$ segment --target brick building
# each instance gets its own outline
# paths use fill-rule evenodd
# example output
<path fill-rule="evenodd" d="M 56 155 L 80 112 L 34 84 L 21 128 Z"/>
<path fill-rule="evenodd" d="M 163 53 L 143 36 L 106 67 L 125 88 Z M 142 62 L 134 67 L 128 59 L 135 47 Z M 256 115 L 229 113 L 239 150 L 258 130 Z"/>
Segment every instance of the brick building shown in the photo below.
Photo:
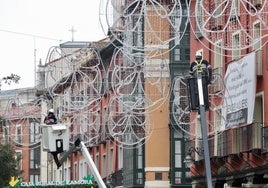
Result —
<path fill-rule="evenodd" d="M 210 109 L 206 114 L 208 124 L 210 157 L 213 187 L 263 187 L 267 186 L 267 135 L 266 130 L 267 114 L 265 113 L 267 106 L 267 85 L 265 82 L 267 75 L 266 63 L 267 61 L 267 40 L 265 36 L 267 33 L 267 18 L 262 16 L 267 8 L 267 3 L 260 1 L 251 1 L 244 4 L 242 1 L 223 2 L 215 1 L 205 3 L 201 2 L 193 1 L 190 7 L 190 17 L 192 25 L 191 36 L 191 57 L 194 58 L 196 51 L 202 51 L 203 57 L 209 61 L 214 69 L 214 74 L 220 74 L 225 80 L 225 86 L 216 87 L 216 83 L 210 87 L 210 93 L 211 105 Z M 192 152 L 195 162 L 191 169 L 192 183 L 194 187 L 205 187 L 206 182 L 203 157 L 196 152 Z M 197 129 L 198 123 L 192 126 L 196 134 L 190 140 L 190 146 L 196 151 L 202 148 L 198 139 Z M 201 3 L 202 5 L 195 7 L 195 3 Z M 242 104 L 244 99 L 248 104 Z"/>

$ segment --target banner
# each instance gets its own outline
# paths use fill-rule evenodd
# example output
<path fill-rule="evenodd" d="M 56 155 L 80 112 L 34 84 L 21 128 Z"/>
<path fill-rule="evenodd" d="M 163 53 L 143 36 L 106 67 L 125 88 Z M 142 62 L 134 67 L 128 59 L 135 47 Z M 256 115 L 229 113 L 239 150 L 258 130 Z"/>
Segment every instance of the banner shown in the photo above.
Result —
<path fill-rule="evenodd" d="M 256 83 L 256 72 L 255 53 L 252 53 L 239 60 L 228 65 L 228 66 L 224 80 L 225 85 L 226 89 L 225 91 L 223 104 L 222 111 L 222 130 L 232 127 L 252 123 L 253 119 L 254 107 L 255 103 Z"/>

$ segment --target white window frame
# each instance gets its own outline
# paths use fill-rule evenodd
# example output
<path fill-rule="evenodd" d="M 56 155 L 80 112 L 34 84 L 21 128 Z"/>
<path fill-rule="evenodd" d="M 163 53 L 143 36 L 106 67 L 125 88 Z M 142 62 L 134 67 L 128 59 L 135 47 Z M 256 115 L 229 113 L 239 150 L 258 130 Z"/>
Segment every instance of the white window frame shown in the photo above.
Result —
<path fill-rule="evenodd" d="M 235 32 L 232 34 L 232 46 L 235 48 L 236 48 L 241 45 L 241 32 L 239 31 Z M 241 49 L 235 49 L 232 51 L 232 60 L 236 60 L 240 58 L 241 56 Z M 238 37 L 238 42 L 237 40 Z"/>

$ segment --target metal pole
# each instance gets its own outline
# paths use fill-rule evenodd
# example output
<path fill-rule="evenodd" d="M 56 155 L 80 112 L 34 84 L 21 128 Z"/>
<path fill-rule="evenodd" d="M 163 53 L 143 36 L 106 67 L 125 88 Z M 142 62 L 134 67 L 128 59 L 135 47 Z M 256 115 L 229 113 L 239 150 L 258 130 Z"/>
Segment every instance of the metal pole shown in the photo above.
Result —
<path fill-rule="evenodd" d="M 92 173 L 93 173 L 94 178 L 96 178 L 97 183 L 100 188 L 106 188 L 106 186 L 102 179 L 96 166 L 94 162 L 91 157 L 90 153 L 88 152 L 87 148 L 84 143 L 85 142 L 81 141 L 79 137 L 78 137 L 75 142 L 72 148 L 71 148 L 66 152 L 64 153 L 63 157 L 59 161 L 57 165 L 58 167 L 59 168 L 71 153 L 72 153 L 80 144 L 82 153 L 86 160 Z"/>
<path fill-rule="evenodd" d="M 81 150 L 82 152 L 89 165 L 89 167 L 94 176 L 95 177 L 98 184 L 100 188 L 106 188 L 106 186 L 103 181 L 99 173 L 97 168 L 96 168 L 95 164 L 92 159 L 83 141 L 80 142 Z"/>
<path fill-rule="evenodd" d="M 199 98 L 199 109 L 201 120 L 201 129 L 203 142 L 204 152 L 205 167 L 206 173 L 206 178 L 207 188 L 212 188 L 212 184 L 211 169 L 209 151 L 209 146 L 207 136 L 206 120 L 205 111 L 205 106 L 203 93 L 202 76 L 202 75 L 199 71 L 197 74 L 197 79 Z"/>

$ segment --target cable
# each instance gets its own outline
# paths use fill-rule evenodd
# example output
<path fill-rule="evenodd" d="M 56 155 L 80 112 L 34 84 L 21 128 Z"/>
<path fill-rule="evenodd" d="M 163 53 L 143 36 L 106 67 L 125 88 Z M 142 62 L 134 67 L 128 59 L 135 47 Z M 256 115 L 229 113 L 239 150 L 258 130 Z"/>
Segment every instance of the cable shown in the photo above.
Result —
<path fill-rule="evenodd" d="M 48 40 L 59 41 L 65 41 L 62 39 L 58 39 L 47 37 L 36 35 L 24 33 L 15 31 L 8 30 L 4 29 L 0 29 L 1 32 L 5 32 L 14 34 L 27 36 L 32 37 L 44 39 Z"/>

